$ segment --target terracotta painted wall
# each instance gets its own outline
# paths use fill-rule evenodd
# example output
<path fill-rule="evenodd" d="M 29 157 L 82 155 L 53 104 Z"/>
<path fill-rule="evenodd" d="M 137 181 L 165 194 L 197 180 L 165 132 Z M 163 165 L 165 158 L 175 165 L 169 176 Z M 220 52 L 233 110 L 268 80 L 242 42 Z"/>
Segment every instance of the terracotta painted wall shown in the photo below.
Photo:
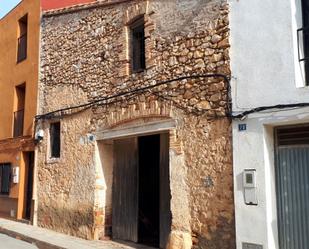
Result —
<path fill-rule="evenodd" d="M 6 163 L 11 163 L 12 167 L 17 166 L 19 166 L 19 173 L 20 177 L 18 183 L 14 183 L 11 181 L 10 187 L 10 191 L 9 195 L 2 195 L 0 201 L 0 214 L 5 216 L 9 216 L 10 215 L 10 211 L 11 209 L 15 210 L 15 214 L 18 218 L 22 218 L 22 214 L 23 210 L 22 208 L 18 208 L 18 206 L 22 207 L 23 203 L 24 193 L 23 188 L 24 190 L 24 178 L 23 176 L 25 172 L 25 159 L 20 151 L 10 151 L 6 153 L 0 153 L 0 162 Z"/>
<path fill-rule="evenodd" d="M 23 0 L 19 5 L 0 20 L 0 97 L 0 140 L 12 137 L 13 133 L 13 121 L 14 103 L 16 103 L 15 88 L 16 86 L 26 82 L 25 108 L 24 129 L 24 135 L 32 135 L 33 121 L 37 108 L 37 93 L 38 71 L 39 45 L 40 10 L 40 2 L 31 0 Z M 28 12 L 28 44 L 27 59 L 17 64 L 17 52 L 18 24 L 18 20 L 27 14 Z"/>
<path fill-rule="evenodd" d="M 40 1 L 24 0 L 0 20 L 0 116 L 0 163 L 11 163 L 12 167 L 18 166 L 20 171 L 18 183 L 11 183 L 10 194 L 7 196 L 1 196 L 0 201 L 0 213 L 9 216 L 11 208 L 15 210 L 15 217 L 22 219 L 24 194 L 25 164 L 25 160 L 22 151 L 32 151 L 34 147 L 31 141 L 31 137 L 33 134 L 33 123 L 37 108 L 38 63 L 39 55 L 40 6 Z M 13 112 L 23 107 L 17 103 L 17 97 L 16 86 L 25 83 L 25 90 L 24 107 L 24 122 L 23 137 L 12 139 L 13 133 Z M 20 32 L 18 20 L 28 14 L 27 37 L 27 58 L 19 63 L 17 63 L 17 44 Z"/>
<path fill-rule="evenodd" d="M 41 4 L 43 12 L 45 10 L 57 9 L 71 6 L 81 4 L 93 2 L 97 1 L 95 0 L 41 0 Z"/>

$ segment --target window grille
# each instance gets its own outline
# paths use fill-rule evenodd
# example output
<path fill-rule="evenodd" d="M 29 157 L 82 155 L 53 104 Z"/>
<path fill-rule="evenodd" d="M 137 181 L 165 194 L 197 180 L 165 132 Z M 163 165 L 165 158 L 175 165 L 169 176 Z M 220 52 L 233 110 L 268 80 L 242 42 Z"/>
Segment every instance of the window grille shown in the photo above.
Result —
<path fill-rule="evenodd" d="M 26 59 L 27 55 L 27 34 L 25 34 L 21 36 L 18 39 L 18 47 L 17 62 L 21 62 L 22 61 L 25 59 Z"/>
<path fill-rule="evenodd" d="M 309 85 L 309 2 L 306 0 L 302 0 L 302 19 L 303 27 L 298 29 L 297 31 L 298 49 L 298 54 L 299 62 L 303 63 L 304 65 L 304 73 L 305 77 L 306 85 Z"/>
<path fill-rule="evenodd" d="M 18 22 L 19 28 L 19 36 L 17 42 L 17 63 L 18 63 L 26 59 L 27 55 L 27 40 L 28 22 L 28 15 L 23 16 Z"/>
<path fill-rule="evenodd" d="M 23 109 L 15 112 L 14 113 L 14 131 L 13 135 L 14 137 L 18 137 L 23 135 L 24 119 L 24 111 Z"/>

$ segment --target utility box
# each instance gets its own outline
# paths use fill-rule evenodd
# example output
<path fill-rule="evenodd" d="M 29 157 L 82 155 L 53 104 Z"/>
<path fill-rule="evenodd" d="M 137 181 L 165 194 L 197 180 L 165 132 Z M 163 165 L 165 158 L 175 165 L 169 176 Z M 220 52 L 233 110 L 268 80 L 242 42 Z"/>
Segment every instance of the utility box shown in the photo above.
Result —
<path fill-rule="evenodd" d="M 19 167 L 13 167 L 12 173 L 12 177 L 13 179 L 12 178 L 13 183 L 17 184 L 19 181 Z"/>
<path fill-rule="evenodd" d="M 244 196 L 245 204 L 250 205 L 257 205 L 258 203 L 256 189 L 257 189 L 256 178 L 256 170 L 254 169 L 245 169 L 243 173 L 243 184 Z"/>

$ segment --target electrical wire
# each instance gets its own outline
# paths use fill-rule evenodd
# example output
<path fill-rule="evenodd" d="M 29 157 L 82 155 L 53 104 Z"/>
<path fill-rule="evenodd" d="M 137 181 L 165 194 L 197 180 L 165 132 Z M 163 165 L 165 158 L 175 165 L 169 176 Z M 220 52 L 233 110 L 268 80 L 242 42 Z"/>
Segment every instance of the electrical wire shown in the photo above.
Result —
<path fill-rule="evenodd" d="M 226 116 L 233 119 L 242 119 L 246 118 L 249 114 L 264 112 L 264 111 L 276 109 L 283 110 L 307 107 L 309 107 L 309 103 L 305 102 L 304 103 L 284 104 L 280 104 L 268 106 L 262 106 L 250 109 L 234 115 L 231 111 L 231 100 L 230 81 L 229 77 L 223 74 L 217 73 L 211 74 L 200 74 L 196 75 L 184 76 L 164 81 L 159 82 L 148 86 L 136 88 L 132 90 L 125 91 L 112 95 L 103 97 L 85 104 L 78 105 L 64 108 L 53 111 L 43 114 L 35 116 L 36 121 L 44 119 L 49 119 L 57 117 L 61 117 L 72 114 L 64 112 L 76 110 L 75 114 L 96 106 L 103 105 L 107 105 L 119 102 L 126 100 L 134 95 L 144 93 L 156 87 L 178 81 L 189 79 L 207 78 L 216 77 L 222 78 L 227 86 L 228 97 L 227 98 L 227 109 Z M 179 103 L 171 99 L 164 96 L 158 92 L 151 93 L 161 99 L 171 101 L 175 104 L 175 106 L 183 110 L 186 110 Z M 196 115 L 200 113 L 193 109 L 191 112 Z M 119 97 L 123 97 L 123 99 L 119 99 Z M 56 116 L 57 113 L 61 115 Z M 275 111 L 278 112 L 278 110 Z"/>
<path fill-rule="evenodd" d="M 55 118 L 56 114 L 61 114 L 56 117 L 60 117 L 70 115 L 70 113 L 64 113 L 68 111 L 76 110 L 75 114 L 95 106 L 103 105 L 107 105 L 119 102 L 126 100 L 130 97 L 137 94 L 141 94 L 156 87 L 174 82 L 188 79 L 209 78 L 214 77 L 218 77 L 223 79 L 227 86 L 228 97 L 227 98 L 227 109 L 226 116 L 233 119 L 243 119 L 249 115 L 254 113 L 258 113 L 274 109 L 278 109 L 280 110 L 285 109 L 309 107 L 309 103 L 305 102 L 304 103 L 284 104 L 280 104 L 268 106 L 262 106 L 250 109 L 234 115 L 231 111 L 230 81 L 229 77 L 223 74 L 217 73 L 212 74 L 200 74 L 196 75 L 184 76 L 164 81 L 159 82 L 148 86 L 136 88 L 132 90 L 124 91 L 117 94 L 112 95 L 103 97 L 88 103 L 83 104 L 64 108 L 43 114 L 35 116 L 36 121 L 43 119 L 48 119 Z M 158 91 L 154 93 L 150 93 L 164 100 L 172 101 L 175 105 L 177 107 L 183 110 L 186 110 L 180 104 L 170 98 L 164 97 Z M 200 113 L 195 110 L 190 111 L 196 115 Z M 123 97 L 123 99 L 119 99 L 119 97 Z M 278 112 L 278 110 L 275 111 Z"/>
<path fill-rule="evenodd" d="M 249 115 L 250 114 L 262 112 L 266 110 L 277 109 L 283 109 L 296 108 L 309 107 L 309 103 L 305 103 L 307 102 L 303 103 L 285 104 L 280 104 L 269 106 L 264 106 L 253 108 L 249 110 L 245 111 L 235 115 L 231 115 L 232 118 L 235 119 L 242 119 Z"/>
<path fill-rule="evenodd" d="M 143 87 L 136 88 L 131 90 L 124 91 L 113 95 L 103 97 L 93 101 L 84 104 L 63 108 L 53 111 L 39 115 L 36 115 L 35 118 L 36 121 L 44 119 L 50 119 L 55 118 L 57 113 L 61 114 L 56 117 L 67 115 L 70 115 L 64 112 L 76 110 L 78 112 L 85 110 L 97 105 L 103 105 L 110 104 L 114 100 L 120 97 L 125 97 L 137 94 L 140 94 L 159 86 L 172 83 L 178 81 L 189 79 L 193 79 L 217 77 L 222 78 L 227 86 L 228 95 L 227 100 L 228 98 L 228 107 L 227 116 L 229 116 L 230 110 L 230 82 L 229 77 L 223 74 L 217 73 L 211 74 L 200 74 L 196 75 L 184 76 L 168 80 L 158 82 L 158 83 Z M 115 101 L 118 102 L 120 101 Z M 77 109 L 82 109 L 78 110 Z"/>

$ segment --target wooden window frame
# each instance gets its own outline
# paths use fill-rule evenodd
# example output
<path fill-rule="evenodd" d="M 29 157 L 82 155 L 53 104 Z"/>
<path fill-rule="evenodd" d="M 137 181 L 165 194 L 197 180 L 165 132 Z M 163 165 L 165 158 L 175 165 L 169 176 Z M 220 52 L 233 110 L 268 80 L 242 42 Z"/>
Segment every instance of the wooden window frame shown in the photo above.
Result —
<path fill-rule="evenodd" d="M 25 105 L 26 97 L 26 82 L 22 83 L 22 84 L 15 86 L 16 104 L 16 108 L 13 114 L 13 138 L 23 136 L 24 122 Z"/>
<path fill-rule="evenodd" d="M 131 39 L 130 46 L 131 68 L 133 73 L 137 73 L 142 72 L 146 69 L 146 56 L 145 35 L 145 21 L 144 16 L 145 15 L 137 17 L 130 25 L 129 23 L 130 33 L 130 37 Z"/>
<path fill-rule="evenodd" d="M 19 30 L 20 34 L 18 35 L 17 42 L 17 63 L 19 63 L 27 59 L 28 41 L 28 13 L 18 20 Z M 25 32 L 21 33 L 21 26 L 24 25 L 25 25 Z"/>

